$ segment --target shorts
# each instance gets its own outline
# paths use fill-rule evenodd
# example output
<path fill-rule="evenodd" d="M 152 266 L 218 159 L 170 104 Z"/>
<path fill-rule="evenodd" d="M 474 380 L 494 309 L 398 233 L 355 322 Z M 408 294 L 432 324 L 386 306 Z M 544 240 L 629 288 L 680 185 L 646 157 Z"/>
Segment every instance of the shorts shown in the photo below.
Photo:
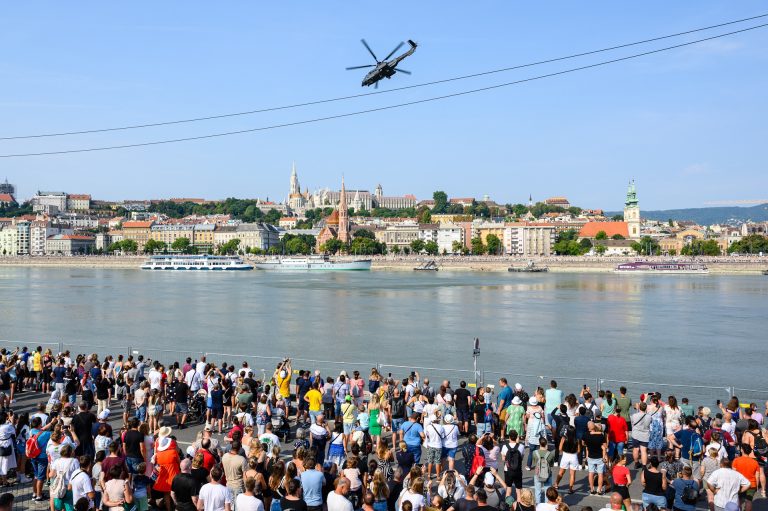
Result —
<path fill-rule="evenodd" d="M 603 474 L 605 471 L 605 464 L 602 458 L 593 459 L 587 457 L 588 471 L 591 475 L 591 473 Z"/>
<path fill-rule="evenodd" d="M 62 498 L 53 498 L 53 509 L 56 511 L 74 511 L 73 499 L 73 495 L 71 490 L 67 490 L 66 495 Z"/>
<path fill-rule="evenodd" d="M 469 409 L 457 409 L 457 418 L 458 422 L 469 422 L 470 420 L 470 413 Z"/>
<path fill-rule="evenodd" d="M 148 498 L 147 496 L 142 496 L 144 497 L 137 497 L 134 499 L 135 509 L 137 511 L 149 511 Z"/>
<path fill-rule="evenodd" d="M 578 470 L 581 468 L 578 461 L 578 457 L 576 453 L 569 453 L 563 452 L 561 457 L 560 464 L 560 469 L 567 469 Z"/>
<path fill-rule="evenodd" d="M 647 508 L 651 504 L 655 504 L 659 509 L 663 509 L 667 507 L 667 501 L 666 496 L 652 495 L 653 494 L 642 493 L 643 509 Z"/>
<path fill-rule="evenodd" d="M 346 435 L 350 435 L 354 430 L 354 423 L 343 423 L 343 433 Z"/>
<path fill-rule="evenodd" d="M 442 451 L 442 448 L 427 447 L 425 457 L 424 464 L 440 464 Z"/>
<path fill-rule="evenodd" d="M 32 465 L 34 474 L 34 479 L 40 481 L 46 481 L 46 473 L 48 465 L 48 460 L 45 458 L 34 458 L 30 460 Z"/>
<path fill-rule="evenodd" d="M 624 453 L 624 442 L 609 442 L 607 453 L 609 459 L 613 459 L 615 454 L 621 457 Z"/>
<path fill-rule="evenodd" d="M 623 485 L 614 485 L 613 490 L 621 495 L 623 500 L 625 500 L 630 499 L 630 495 L 627 486 Z"/>
<path fill-rule="evenodd" d="M 298 410 L 301 411 L 308 411 L 309 409 L 309 403 L 303 400 L 303 396 L 299 398 L 298 403 Z"/>
<path fill-rule="evenodd" d="M 646 441 L 641 441 L 633 438 L 632 441 L 632 447 L 635 448 L 643 447 L 647 448 L 648 446 L 648 442 Z"/>
<path fill-rule="evenodd" d="M 188 405 L 188 403 L 184 402 L 186 403 L 176 403 L 176 413 L 181 415 L 188 414 L 189 410 Z"/>
<path fill-rule="evenodd" d="M 443 447 L 442 450 L 442 456 L 448 458 L 455 459 L 457 450 L 457 448 L 453 448 Z"/>
<path fill-rule="evenodd" d="M 520 490 L 523 488 L 522 483 L 523 476 L 522 471 L 513 472 L 505 471 L 504 476 L 505 484 L 509 487 L 514 485 L 516 490 Z"/>
<path fill-rule="evenodd" d="M 223 408 L 211 408 L 210 411 L 210 417 L 213 419 L 222 419 L 223 417 Z"/>
<path fill-rule="evenodd" d="M 753 488 L 749 488 L 746 492 L 739 492 L 739 495 L 740 499 L 748 501 L 752 501 L 757 490 Z"/>

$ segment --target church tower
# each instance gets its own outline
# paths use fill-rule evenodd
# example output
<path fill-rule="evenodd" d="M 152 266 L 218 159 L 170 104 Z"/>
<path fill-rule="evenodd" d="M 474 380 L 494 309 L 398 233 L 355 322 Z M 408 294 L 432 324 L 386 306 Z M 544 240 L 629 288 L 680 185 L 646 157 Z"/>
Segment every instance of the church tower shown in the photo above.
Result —
<path fill-rule="evenodd" d="M 339 217 L 338 238 L 341 242 L 346 244 L 350 242 L 349 229 L 348 209 L 344 179 L 342 175 L 342 183 L 339 203 L 338 208 Z"/>
<path fill-rule="evenodd" d="M 293 162 L 292 167 L 292 171 L 290 181 L 290 190 L 289 194 L 292 196 L 296 194 L 300 194 L 300 187 L 295 166 L 295 162 Z"/>
<path fill-rule="evenodd" d="M 303 214 L 307 202 L 301 192 L 300 186 L 296 171 L 295 162 L 292 165 L 292 169 L 290 181 L 290 189 L 288 201 L 288 205 L 294 214 Z"/>
<path fill-rule="evenodd" d="M 630 239 L 640 239 L 640 212 L 634 180 L 629 182 L 626 198 L 624 212 L 624 220 L 627 224 L 629 236 Z"/>

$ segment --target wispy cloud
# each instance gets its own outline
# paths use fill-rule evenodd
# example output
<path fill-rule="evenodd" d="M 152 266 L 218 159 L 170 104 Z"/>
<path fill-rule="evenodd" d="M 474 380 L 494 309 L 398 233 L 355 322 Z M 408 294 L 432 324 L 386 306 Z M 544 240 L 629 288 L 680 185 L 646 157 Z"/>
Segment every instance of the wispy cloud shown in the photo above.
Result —
<path fill-rule="evenodd" d="M 718 39 L 706 41 L 687 47 L 683 50 L 683 54 L 694 55 L 725 55 L 732 54 L 741 50 L 747 46 L 743 41 Z"/>
<path fill-rule="evenodd" d="M 685 176 L 697 176 L 706 175 L 710 173 L 710 169 L 708 165 L 699 163 L 694 163 L 683 168 L 680 173 Z"/>

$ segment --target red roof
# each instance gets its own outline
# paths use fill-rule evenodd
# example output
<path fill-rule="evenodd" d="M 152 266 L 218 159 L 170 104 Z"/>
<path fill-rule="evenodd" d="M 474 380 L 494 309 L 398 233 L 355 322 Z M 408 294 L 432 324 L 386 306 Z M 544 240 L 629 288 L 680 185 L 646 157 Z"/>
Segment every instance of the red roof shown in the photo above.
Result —
<path fill-rule="evenodd" d="M 90 241 L 95 239 L 94 237 L 82 235 L 62 235 L 62 239 L 75 240 L 79 240 Z"/>
<path fill-rule="evenodd" d="M 85 200 L 90 200 L 91 196 L 87 194 L 70 194 L 69 193 L 68 198 L 72 199 Z"/>
<path fill-rule="evenodd" d="M 15 199 L 9 194 L 0 194 L 0 202 L 15 202 Z"/>
<path fill-rule="evenodd" d="M 604 231 L 609 238 L 617 234 L 621 235 L 628 239 L 629 235 L 627 222 L 622 222 L 617 221 L 613 222 L 587 222 L 581 229 L 579 233 L 579 237 L 584 238 L 594 238 L 599 231 Z"/>
<path fill-rule="evenodd" d="M 153 222 L 151 221 L 130 221 L 122 223 L 123 227 L 124 228 L 149 228 L 152 226 Z"/>

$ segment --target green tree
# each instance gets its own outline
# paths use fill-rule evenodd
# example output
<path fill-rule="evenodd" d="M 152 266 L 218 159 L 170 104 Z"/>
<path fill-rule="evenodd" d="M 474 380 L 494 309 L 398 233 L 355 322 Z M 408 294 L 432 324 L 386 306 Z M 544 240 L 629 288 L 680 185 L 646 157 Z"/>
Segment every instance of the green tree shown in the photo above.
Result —
<path fill-rule="evenodd" d="M 364 254 L 368 255 L 377 254 L 381 254 L 385 252 L 385 248 L 383 244 L 378 242 L 374 239 L 363 237 L 356 237 L 352 242 L 350 248 L 350 252 L 354 254 Z"/>
<path fill-rule="evenodd" d="M 607 250 L 606 246 L 601 244 L 594 247 L 596 253 L 600 255 L 603 255 L 606 251 Z"/>
<path fill-rule="evenodd" d="M 162 252 L 166 247 L 166 243 L 162 241 L 158 241 L 153 239 L 150 239 L 145 243 L 144 248 L 144 253 L 151 254 L 158 252 Z"/>
<path fill-rule="evenodd" d="M 570 206 L 567 210 L 571 215 L 575 216 L 579 216 L 582 212 L 582 208 L 575 206 Z"/>
<path fill-rule="evenodd" d="M 668 252 L 669 255 L 672 256 L 676 256 L 677 254 L 677 250 L 675 249 L 670 249 Z"/>
<path fill-rule="evenodd" d="M 311 253 L 311 246 L 304 240 L 298 237 L 294 237 L 289 239 L 285 244 L 286 253 L 291 254 L 302 254 L 307 255 Z"/>
<path fill-rule="evenodd" d="M 190 248 L 191 243 L 189 238 L 185 237 L 179 237 L 172 242 L 171 248 L 172 250 L 184 253 L 188 253 Z"/>
<path fill-rule="evenodd" d="M 559 240 L 553 247 L 553 251 L 558 255 L 569 255 L 571 256 L 582 255 L 584 252 L 589 250 L 589 247 L 585 250 L 580 243 L 574 240 Z"/>
<path fill-rule="evenodd" d="M 396 245 L 391 248 L 391 252 L 396 255 L 400 253 L 400 247 Z"/>
<path fill-rule="evenodd" d="M 626 238 L 622 235 L 617 233 L 618 234 L 614 234 L 611 238 L 614 240 L 623 240 Z"/>
<path fill-rule="evenodd" d="M 345 245 L 339 240 L 335 238 L 331 238 L 324 243 L 321 247 L 321 251 L 332 254 L 335 254 L 341 250 Z"/>
<path fill-rule="evenodd" d="M 459 241 L 453 241 L 452 244 L 452 252 L 455 253 L 459 253 L 465 248 L 463 243 Z"/>
<path fill-rule="evenodd" d="M 130 239 L 126 239 L 120 242 L 121 250 L 126 253 L 138 253 L 138 243 L 134 240 Z"/>
<path fill-rule="evenodd" d="M 768 253 L 768 237 L 757 234 L 753 234 L 744 237 L 740 240 L 730 245 L 728 249 L 728 253 L 749 254 Z"/>
<path fill-rule="evenodd" d="M 410 253 L 410 248 L 408 246 L 404 246 L 402 249 L 403 254 L 405 255 L 409 255 Z"/>
<path fill-rule="evenodd" d="M 419 253 L 423 251 L 425 247 L 425 243 L 424 241 L 420 239 L 415 239 L 417 240 L 414 240 L 410 243 L 410 247 L 414 253 Z"/>
<path fill-rule="evenodd" d="M 608 238 L 607 233 L 603 230 L 599 230 L 601 231 L 598 231 L 595 237 L 596 240 L 605 240 Z"/>
<path fill-rule="evenodd" d="M 445 212 L 445 213 L 452 214 L 463 214 L 464 212 L 464 207 L 460 204 L 449 204 Z"/>
<path fill-rule="evenodd" d="M 501 241 L 497 235 L 493 234 L 489 234 L 486 238 L 487 253 L 496 255 L 500 254 L 502 249 L 502 245 Z"/>
<path fill-rule="evenodd" d="M 631 248 L 639 254 L 644 255 L 656 255 L 660 253 L 660 247 L 657 241 L 649 236 L 643 236 L 639 241 L 631 243 Z"/>
<path fill-rule="evenodd" d="M 623 215 L 621 214 L 615 214 L 617 215 L 613 215 L 611 218 L 612 221 L 623 221 L 624 219 Z"/>
<path fill-rule="evenodd" d="M 584 238 L 579 241 L 579 244 L 583 251 L 582 253 L 584 253 L 588 251 L 592 248 L 593 244 L 588 238 Z"/>
<path fill-rule="evenodd" d="M 375 239 L 375 236 L 373 232 L 367 229 L 359 229 L 354 232 L 355 239 L 356 238 L 362 238 Z"/>
<path fill-rule="evenodd" d="M 439 251 L 439 249 L 438 244 L 434 241 L 430 241 L 425 244 L 424 249 L 428 255 L 437 255 Z"/>
<path fill-rule="evenodd" d="M 528 207 L 520 203 L 509 206 L 508 204 L 507 208 L 513 216 L 517 217 L 521 217 L 528 212 Z"/>
<path fill-rule="evenodd" d="M 448 199 L 447 194 L 443 191 L 435 191 L 433 194 L 434 206 L 432 209 L 432 213 L 439 214 L 446 213 L 448 205 Z"/>
<path fill-rule="evenodd" d="M 715 239 L 703 240 L 695 239 L 688 245 L 684 246 L 681 250 L 681 255 L 691 256 L 696 255 L 716 256 L 721 255 L 721 248 Z"/>
<path fill-rule="evenodd" d="M 282 216 L 280 212 L 275 209 L 271 209 L 263 216 L 263 222 L 274 225 L 278 225 L 279 220 Z"/>
<path fill-rule="evenodd" d="M 370 211 L 367 210 L 363 208 L 362 208 L 354 212 L 356 216 L 366 217 L 370 217 L 371 215 Z"/>
<path fill-rule="evenodd" d="M 471 239 L 471 248 L 472 254 L 477 255 L 481 255 L 486 253 L 486 247 L 483 243 L 482 239 L 480 237 L 476 237 Z"/>
<path fill-rule="evenodd" d="M 237 253 L 239 246 L 241 240 L 237 238 L 234 238 L 222 244 L 218 248 L 219 254 L 226 255 L 233 254 Z"/>
<path fill-rule="evenodd" d="M 558 234 L 556 240 L 557 242 L 564 241 L 575 241 L 579 235 L 575 229 L 568 229 L 563 231 Z"/>
<path fill-rule="evenodd" d="M 422 206 L 417 212 L 417 222 L 425 224 L 431 223 L 431 212 L 427 206 Z"/>

